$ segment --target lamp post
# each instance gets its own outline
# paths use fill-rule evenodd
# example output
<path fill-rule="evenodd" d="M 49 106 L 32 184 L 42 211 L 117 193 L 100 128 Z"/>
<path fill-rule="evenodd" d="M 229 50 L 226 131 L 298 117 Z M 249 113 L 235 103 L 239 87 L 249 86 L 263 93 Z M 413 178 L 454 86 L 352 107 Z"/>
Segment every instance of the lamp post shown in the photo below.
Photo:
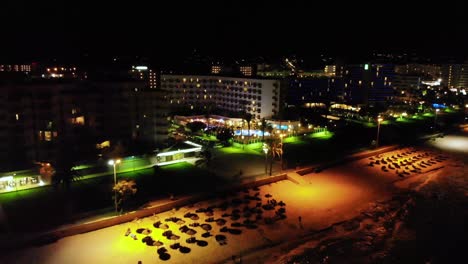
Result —
<path fill-rule="evenodd" d="M 380 128 L 380 124 L 383 120 L 384 119 L 379 116 L 377 120 L 378 122 L 377 136 L 376 141 L 376 145 L 377 149 L 379 145 L 379 138 Z"/>
<path fill-rule="evenodd" d="M 281 142 L 281 159 L 280 163 L 281 161 L 280 167 L 281 165 L 281 171 L 280 169 L 281 173 L 283 169 L 283 136 L 284 136 L 281 132 L 280 136 Z"/>
<path fill-rule="evenodd" d="M 115 160 L 109 160 L 108 163 L 109 165 L 113 166 L 114 178 L 114 187 L 115 187 L 117 183 L 116 172 L 116 165 L 120 163 L 122 161 L 119 159 Z M 117 213 L 117 190 L 114 190 L 115 194 L 114 195 L 114 200 L 115 210 Z"/>
<path fill-rule="evenodd" d="M 268 145 L 265 143 L 263 143 L 263 150 L 265 154 L 265 174 L 269 173 L 268 172 L 267 166 L 269 165 L 267 165 L 268 163 L 267 159 L 268 155 Z"/>
<path fill-rule="evenodd" d="M 437 108 L 438 109 L 435 109 L 434 125 L 434 132 L 436 130 L 437 118 L 438 112 L 441 110 Z"/>

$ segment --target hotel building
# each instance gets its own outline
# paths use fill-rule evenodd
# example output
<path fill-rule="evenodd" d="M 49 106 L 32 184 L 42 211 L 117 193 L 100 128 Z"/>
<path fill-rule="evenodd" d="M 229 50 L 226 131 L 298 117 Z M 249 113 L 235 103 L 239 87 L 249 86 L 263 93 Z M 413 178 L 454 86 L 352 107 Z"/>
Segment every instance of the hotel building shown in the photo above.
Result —
<path fill-rule="evenodd" d="M 174 107 L 178 105 L 187 106 L 192 109 L 196 107 L 205 107 L 208 105 L 212 105 L 220 109 L 236 112 L 249 113 L 256 119 L 272 117 L 278 113 L 280 108 L 280 81 L 271 79 L 263 79 L 241 78 L 214 76 L 180 75 L 161 75 L 161 89 L 168 91 L 167 97 L 168 103 Z"/>

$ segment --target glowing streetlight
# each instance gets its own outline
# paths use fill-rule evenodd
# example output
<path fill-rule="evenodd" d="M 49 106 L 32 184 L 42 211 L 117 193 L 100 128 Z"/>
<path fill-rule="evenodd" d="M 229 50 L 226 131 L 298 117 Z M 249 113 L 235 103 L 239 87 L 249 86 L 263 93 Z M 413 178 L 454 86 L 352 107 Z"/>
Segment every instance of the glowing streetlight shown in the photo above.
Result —
<path fill-rule="evenodd" d="M 265 154 L 265 174 L 269 173 L 268 172 L 267 166 L 268 160 L 267 162 L 268 150 L 269 152 L 268 145 L 265 143 L 263 143 L 263 150 Z"/>
<path fill-rule="evenodd" d="M 119 159 L 115 160 L 115 161 L 111 159 L 111 160 L 108 161 L 108 165 L 113 166 L 114 178 L 114 185 L 115 187 L 117 183 L 116 176 L 116 165 L 120 163 L 122 161 Z M 117 190 L 115 190 L 114 198 L 115 210 L 117 213 Z"/>
<path fill-rule="evenodd" d="M 283 166 L 283 157 L 282 153 L 283 149 L 283 140 L 284 134 L 281 133 L 280 135 L 281 141 L 281 157 L 280 155 L 281 161 L 280 160 L 281 165 L 280 163 L 281 168 L 281 172 L 282 172 Z"/>
<path fill-rule="evenodd" d="M 383 120 L 383 118 L 379 116 L 377 120 L 378 122 L 377 136 L 376 141 L 376 146 L 378 149 L 379 143 L 379 138 L 380 128 L 380 124 Z"/>

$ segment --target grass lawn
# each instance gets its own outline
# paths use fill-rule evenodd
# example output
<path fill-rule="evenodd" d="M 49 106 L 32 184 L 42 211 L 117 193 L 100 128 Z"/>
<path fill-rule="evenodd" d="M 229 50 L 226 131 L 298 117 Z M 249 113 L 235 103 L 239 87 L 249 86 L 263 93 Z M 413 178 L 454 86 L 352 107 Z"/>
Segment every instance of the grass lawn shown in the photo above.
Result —
<path fill-rule="evenodd" d="M 288 137 L 283 140 L 283 143 L 288 144 L 304 144 L 307 142 L 303 140 L 302 137 L 298 136 L 290 136 L 292 137 Z"/>
<path fill-rule="evenodd" d="M 402 117 L 400 117 L 396 119 L 396 122 L 407 123 L 414 123 L 414 120 Z"/>
<path fill-rule="evenodd" d="M 263 143 L 259 142 L 258 143 L 246 144 L 243 147 L 242 144 L 237 143 L 233 143 L 233 145 L 228 147 L 225 147 L 218 149 L 221 153 L 226 154 L 241 154 L 260 155 L 264 155 L 261 153 L 262 149 Z"/>
<path fill-rule="evenodd" d="M 451 108 L 446 108 L 445 107 L 444 112 L 449 113 L 456 113 L 457 111 Z"/>
<path fill-rule="evenodd" d="M 385 120 L 381 122 L 381 125 L 389 125 L 393 123 L 389 120 Z"/>
<path fill-rule="evenodd" d="M 72 182 L 70 190 L 66 190 L 62 187 L 56 188 L 51 186 L 0 194 L 0 203 L 7 217 L 11 230 L 36 230 L 48 228 L 68 222 L 81 214 L 93 211 L 107 209 L 112 211 L 113 202 L 112 197 L 113 176 L 110 175 Z M 132 199 L 130 206 L 138 207 L 152 199 L 160 197 L 168 197 L 169 193 L 178 194 L 205 191 L 215 185 L 220 185 L 224 182 L 204 169 L 196 167 L 188 163 L 180 163 L 161 167 L 156 169 L 151 168 L 117 174 L 117 179 L 132 179 L 136 181 L 138 190 L 136 196 Z"/>
<path fill-rule="evenodd" d="M 323 140 L 327 140 L 333 137 L 334 133 L 332 132 L 327 131 L 323 131 L 321 132 L 313 133 L 309 135 L 309 138 Z"/>
<path fill-rule="evenodd" d="M 358 124 L 362 125 L 366 127 L 375 127 L 377 126 L 376 123 L 373 122 L 361 121 L 353 119 L 345 119 L 349 122 L 357 123 Z"/>
<path fill-rule="evenodd" d="M 219 140 L 215 137 L 217 136 L 209 135 L 204 135 L 202 136 L 195 136 L 198 138 L 202 140 L 217 142 Z"/>

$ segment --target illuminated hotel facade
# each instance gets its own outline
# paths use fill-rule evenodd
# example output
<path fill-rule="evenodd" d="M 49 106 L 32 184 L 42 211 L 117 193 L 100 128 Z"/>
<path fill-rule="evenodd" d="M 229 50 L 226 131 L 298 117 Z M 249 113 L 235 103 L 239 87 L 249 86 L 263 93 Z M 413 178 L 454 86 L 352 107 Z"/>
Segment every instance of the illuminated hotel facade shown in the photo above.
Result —
<path fill-rule="evenodd" d="M 27 64 L 0 64 L 0 72 L 24 72 L 28 73 L 31 72 L 31 65 Z"/>
<path fill-rule="evenodd" d="M 179 105 L 188 107 L 192 109 L 209 105 L 213 105 L 217 108 L 234 112 L 249 113 L 256 119 L 272 117 L 278 113 L 280 106 L 280 81 L 272 79 L 261 79 L 209 76 L 185 75 L 161 75 L 161 89 L 168 91 L 167 98 L 170 105 L 175 106 Z"/>

